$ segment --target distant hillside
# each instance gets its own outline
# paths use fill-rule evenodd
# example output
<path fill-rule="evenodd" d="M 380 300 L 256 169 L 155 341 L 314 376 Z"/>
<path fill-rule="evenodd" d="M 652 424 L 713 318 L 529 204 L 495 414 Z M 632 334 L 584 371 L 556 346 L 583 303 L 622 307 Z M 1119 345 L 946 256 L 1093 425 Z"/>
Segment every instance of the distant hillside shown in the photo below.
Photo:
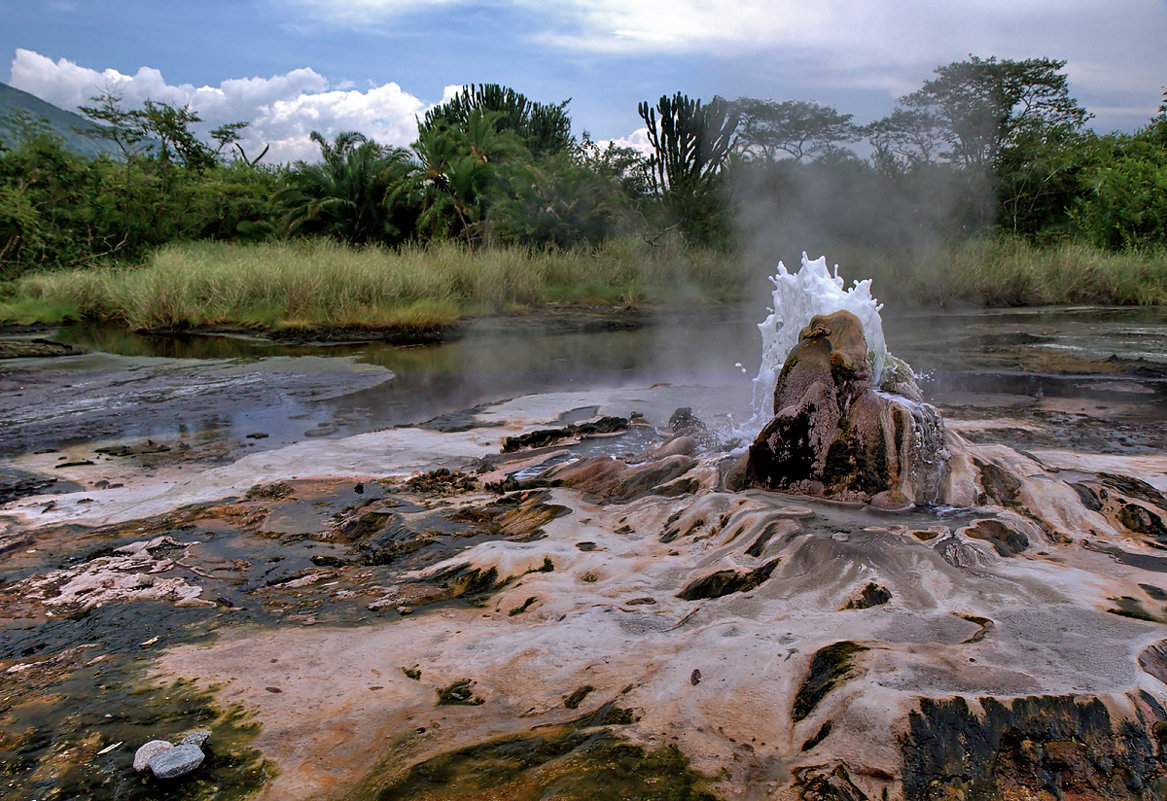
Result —
<path fill-rule="evenodd" d="M 119 155 L 115 144 L 96 135 L 91 136 L 83 134 L 89 130 L 95 133 L 101 129 L 97 124 L 75 113 L 62 109 L 21 90 L 0 82 L 0 142 L 7 146 L 13 146 L 23 133 L 19 124 L 14 125 L 12 120 L 27 114 L 32 120 L 45 119 L 51 131 L 61 137 L 69 149 L 86 156 L 105 154 L 113 156 Z"/>

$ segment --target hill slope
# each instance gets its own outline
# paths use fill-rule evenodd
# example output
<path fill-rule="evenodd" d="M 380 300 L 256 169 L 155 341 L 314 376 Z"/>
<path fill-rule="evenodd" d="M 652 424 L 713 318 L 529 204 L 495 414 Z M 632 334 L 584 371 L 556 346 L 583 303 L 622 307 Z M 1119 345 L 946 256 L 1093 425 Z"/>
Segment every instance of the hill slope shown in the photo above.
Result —
<path fill-rule="evenodd" d="M 118 152 L 113 143 L 100 137 L 101 126 L 75 113 L 62 109 L 28 93 L 0 82 L 0 143 L 13 147 L 23 134 L 20 123 L 14 121 L 24 117 L 34 120 L 42 119 L 46 122 L 50 131 L 63 139 L 68 149 L 86 156 L 108 155 L 117 156 Z"/>

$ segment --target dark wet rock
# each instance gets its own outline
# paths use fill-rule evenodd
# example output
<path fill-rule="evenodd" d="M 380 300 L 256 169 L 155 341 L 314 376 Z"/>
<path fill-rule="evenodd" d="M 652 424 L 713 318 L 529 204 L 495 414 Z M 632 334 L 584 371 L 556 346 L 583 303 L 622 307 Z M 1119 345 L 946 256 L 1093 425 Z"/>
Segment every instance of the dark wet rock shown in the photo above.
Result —
<path fill-rule="evenodd" d="M 211 730 L 202 729 L 191 732 L 184 736 L 180 741 L 180 745 L 194 745 L 202 749 L 211 736 Z"/>
<path fill-rule="evenodd" d="M 936 408 L 904 397 L 875 393 L 860 321 L 850 312 L 843 311 L 813 317 L 781 369 L 774 395 L 774 415 L 750 447 L 743 466 L 727 480 L 733 490 L 751 486 L 853 501 L 867 501 L 888 491 L 897 508 L 911 502 L 934 501 L 940 498 L 948 456 L 943 423 Z"/>
<path fill-rule="evenodd" d="M 1138 664 L 1142 670 L 1167 685 L 1167 640 L 1161 640 L 1142 650 L 1138 657 Z"/>
<path fill-rule="evenodd" d="M 1165 525 L 1162 517 L 1144 506 L 1136 503 L 1126 503 L 1121 506 L 1117 514 L 1118 521 L 1129 530 L 1152 538 L 1162 544 L 1167 544 L 1167 525 Z"/>
<path fill-rule="evenodd" d="M 81 352 L 72 346 L 40 338 L 31 339 L 0 339 L 0 359 L 57 357 L 75 354 Z"/>
<path fill-rule="evenodd" d="M 720 570 L 697 579 L 687 585 L 677 597 L 686 600 L 712 599 L 739 592 L 749 591 L 760 585 L 768 579 L 780 560 L 774 559 L 750 571 Z"/>
<path fill-rule="evenodd" d="M 281 500 L 294 495 L 295 491 L 291 485 L 285 482 L 274 482 L 267 484 L 257 484 L 251 487 L 246 494 L 246 498 L 254 500 Z"/>
<path fill-rule="evenodd" d="M 1017 497 L 1022 485 L 1020 479 L 994 464 L 977 459 L 973 460 L 980 473 L 980 483 L 983 491 L 978 500 L 978 504 L 996 504 L 1008 508 L 1017 506 Z"/>
<path fill-rule="evenodd" d="M 527 611 L 532 605 L 538 601 L 538 597 L 532 596 L 525 599 L 524 603 L 508 611 L 508 616 L 517 616 Z"/>
<path fill-rule="evenodd" d="M 57 477 L 51 477 L 4 467 L 0 474 L 0 505 L 24 497 L 41 494 L 51 490 L 65 492 L 78 490 L 80 486 L 64 481 Z"/>
<path fill-rule="evenodd" d="M 1154 622 L 1163 622 L 1163 619 L 1147 611 L 1138 599 L 1130 596 L 1116 597 L 1108 599 L 1117 603 L 1116 607 L 1108 608 L 1106 612 L 1129 618 Z"/>
<path fill-rule="evenodd" d="M 1010 527 L 999 520 L 993 519 L 977 519 L 969 526 L 961 530 L 964 535 L 989 542 L 1001 557 L 1009 557 L 1024 552 L 1029 546 L 1029 539 L 1025 534 Z"/>
<path fill-rule="evenodd" d="M 1078 495 L 1084 506 L 1091 511 L 1098 512 L 1102 510 L 1102 500 L 1100 495 L 1094 488 L 1089 485 L 1084 483 L 1072 482 L 1069 485 Z"/>
<path fill-rule="evenodd" d="M 1167 774 L 1162 755 L 1162 732 L 1167 724 L 1167 712 L 1149 696 L 1141 692 L 1137 698 L 1138 718 L 1115 720 L 1102 699 L 1065 696 L 1038 696 L 1014 699 L 977 698 L 982 712 L 974 712 L 965 698 L 921 699 L 919 710 L 909 715 L 909 733 L 901 740 L 904 797 L 909 801 L 937 801 L 954 798 L 983 799 L 1038 798 L 1145 800 L 1167 797 Z"/>
<path fill-rule="evenodd" d="M 1167 509 L 1167 497 L 1148 483 L 1134 477 L 1103 473 L 1099 477 L 1102 484 L 1107 487 L 1129 497 Z"/>
<path fill-rule="evenodd" d="M 438 705 L 480 705 L 484 703 L 484 699 L 474 694 L 472 688 L 475 682 L 470 679 L 462 679 L 444 688 L 438 688 L 436 692 L 438 696 Z"/>
<path fill-rule="evenodd" d="M 505 424 L 500 421 L 483 421 L 477 416 L 487 408 L 488 404 L 480 404 L 469 408 L 440 415 L 420 424 L 419 427 L 444 433 L 456 433 L 478 428 L 499 427 Z"/>
<path fill-rule="evenodd" d="M 822 765 L 799 768 L 794 771 L 795 783 L 801 801 L 869 801 L 868 797 L 852 780 L 844 765 L 838 764 L 833 769 Z"/>
<path fill-rule="evenodd" d="M 1167 592 L 1160 588 L 1150 584 L 1140 583 L 1139 587 L 1145 591 L 1151 598 L 1157 601 L 1167 601 Z"/>
<path fill-rule="evenodd" d="M 152 440 L 148 440 L 143 443 L 119 445 L 95 448 L 95 452 L 106 455 L 119 457 L 136 456 L 166 452 L 170 451 L 170 447 Z"/>
<path fill-rule="evenodd" d="M 508 437 L 504 440 L 503 453 L 511 453 L 524 448 L 535 448 L 547 446 L 569 438 L 617 433 L 628 430 L 629 419 L 612 416 L 607 416 L 594 421 L 552 429 L 542 429 L 515 437 Z"/>
<path fill-rule="evenodd" d="M 694 430 L 705 431 L 707 428 L 705 423 L 694 415 L 690 407 L 682 407 L 675 410 L 668 420 L 669 429 L 674 433 L 678 432 Z"/>
<path fill-rule="evenodd" d="M 888 603 L 892 597 L 890 590 L 883 586 L 870 581 L 853 597 L 846 602 L 842 608 L 846 610 L 861 610 Z"/>
<path fill-rule="evenodd" d="M 182 744 L 169 749 L 163 750 L 149 759 L 148 766 L 152 773 L 159 779 L 167 779 L 180 777 L 195 770 L 203 763 L 205 756 L 201 749 L 195 744 Z"/>
<path fill-rule="evenodd" d="M 827 720 L 814 735 L 803 744 L 800 750 L 804 752 L 810 751 L 818 745 L 829 736 L 833 728 L 833 721 Z"/>
<path fill-rule="evenodd" d="M 583 685 L 575 690 L 569 695 L 564 697 L 564 707 L 568 709 L 577 709 L 582 702 L 595 688 L 591 685 Z"/>
<path fill-rule="evenodd" d="M 777 520 L 769 523 L 745 551 L 747 555 L 755 557 L 761 557 L 764 552 L 766 547 L 775 534 L 785 533 L 789 533 L 790 529 L 790 524 L 784 520 Z"/>
<path fill-rule="evenodd" d="M 459 472 L 442 468 L 413 477 L 405 482 L 405 486 L 413 492 L 422 493 L 433 496 L 443 497 L 475 490 L 478 486 L 477 479 Z"/>
<path fill-rule="evenodd" d="M 841 641 L 819 649 L 813 656 L 808 672 L 796 693 L 792 709 L 792 720 L 796 723 L 806 718 L 837 684 L 853 675 L 852 666 L 854 656 L 868 649 L 852 641 Z"/>
<path fill-rule="evenodd" d="M 132 767 L 135 772 L 142 772 L 146 770 L 149 762 L 153 757 L 162 752 L 174 748 L 173 744 L 168 741 L 162 740 L 153 740 L 144 744 L 137 749 L 133 758 Z"/>
<path fill-rule="evenodd" d="M 1143 538 L 1144 542 L 1153 547 L 1167 547 L 1167 498 L 1152 486 L 1136 478 L 1103 473 L 1096 480 L 1070 483 L 1085 507 L 1099 513 L 1115 524 Z"/>

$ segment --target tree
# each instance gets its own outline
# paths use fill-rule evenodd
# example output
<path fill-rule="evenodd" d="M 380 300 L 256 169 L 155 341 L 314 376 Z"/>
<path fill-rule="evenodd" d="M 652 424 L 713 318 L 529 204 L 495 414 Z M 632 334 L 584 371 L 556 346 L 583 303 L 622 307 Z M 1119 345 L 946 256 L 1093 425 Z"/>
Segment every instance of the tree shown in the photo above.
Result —
<path fill-rule="evenodd" d="M 1118 248 L 1157 246 L 1167 244 L 1167 95 L 1159 115 L 1133 134 L 1113 134 L 1100 139 L 1094 151 L 1094 157 L 1078 174 L 1079 188 L 1072 198 L 1069 213 L 1073 233 L 1101 247 Z"/>
<path fill-rule="evenodd" d="M 1036 58 L 1019 61 L 971 56 L 969 60 L 950 63 L 935 70 L 936 78 L 926 81 L 919 90 L 900 99 L 900 108 L 918 115 L 913 121 L 921 124 L 933 148 L 944 158 L 966 166 L 992 170 L 1002 149 L 1016 142 L 1020 136 L 1036 129 L 1078 130 L 1090 116 L 1069 94 L 1067 76 L 1061 72 L 1067 62 L 1046 58 Z"/>
<path fill-rule="evenodd" d="M 852 115 L 840 113 L 833 108 L 808 101 L 786 101 L 779 103 L 773 101 L 742 97 L 732 104 L 740 116 L 740 125 L 737 135 L 737 147 L 744 155 L 774 162 L 782 152 L 799 161 L 806 157 L 821 154 L 841 144 L 853 141 L 857 136 L 857 128 L 851 123 Z"/>
<path fill-rule="evenodd" d="M 285 186 L 273 196 L 273 205 L 280 210 L 285 235 L 310 234 L 326 235 L 351 244 L 392 243 L 401 241 L 413 231 L 417 210 L 399 188 L 409 181 L 416 168 L 407 150 L 380 145 L 355 131 L 341 132 L 330 142 L 314 130 L 309 137 L 320 147 L 322 160 L 318 163 L 297 162 L 286 176 Z"/>
<path fill-rule="evenodd" d="M 241 161 L 248 166 L 254 167 L 263 159 L 270 149 L 270 145 L 266 145 L 260 153 L 253 159 L 248 157 L 242 145 L 240 132 L 248 126 L 247 122 L 238 121 L 236 122 L 226 123 L 210 131 L 209 135 L 219 144 L 213 153 L 217 157 L 221 157 L 222 151 L 229 146 L 234 147 L 237 152 L 237 160 Z"/>
<path fill-rule="evenodd" d="M 482 240 L 488 207 L 506 192 L 507 173 L 504 167 L 527 151 L 514 132 L 497 127 L 498 112 L 473 109 L 462 126 L 419 125 L 419 140 L 412 146 L 422 164 L 412 183 L 416 195 L 420 196 L 423 209 L 418 221 L 420 232 L 432 237 L 456 236 L 471 244 Z"/>
<path fill-rule="evenodd" d="M 652 190 L 664 193 L 684 188 L 692 189 L 711 182 L 729 155 L 740 116 L 723 98 L 715 97 L 708 105 L 677 92 L 673 97 L 661 96 L 655 108 L 642 101 L 638 107 L 638 113 L 646 125 L 648 139 L 654 151 L 645 165 Z"/>
<path fill-rule="evenodd" d="M 229 143 L 239 141 L 238 131 L 247 126 L 246 122 L 226 123 L 210 133 L 219 144 L 218 149 L 213 149 L 199 139 L 191 129 L 192 125 L 202 122 L 201 117 L 188 106 L 178 107 L 149 99 L 143 102 L 142 108 L 129 110 L 124 109 L 122 96 L 110 89 L 91 98 L 93 105 L 79 107 L 80 111 L 95 122 L 104 123 L 100 135 L 114 142 L 126 160 L 149 156 L 162 165 L 176 164 L 186 169 L 203 170 L 214 165 L 221 150 Z"/>
<path fill-rule="evenodd" d="M 562 152 L 572 147 L 571 122 L 566 110 L 570 100 L 549 104 L 532 101 L 514 90 L 497 84 L 470 84 L 449 100 L 429 110 L 419 125 L 419 134 L 430 129 L 466 128 L 474 112 L 491 113 L 495 132 L 511 131 L 536 158 Z"/>
<path fill-rule="evenodd" d="M 935 140 L 932 121 L 929 115 L 916 109 L 896 108 L 889 116 L 862 128 L 873 148 L 872 163 L 885 174 L 893 174 L 918 163 L 933 163 L 939 145 Z"/>

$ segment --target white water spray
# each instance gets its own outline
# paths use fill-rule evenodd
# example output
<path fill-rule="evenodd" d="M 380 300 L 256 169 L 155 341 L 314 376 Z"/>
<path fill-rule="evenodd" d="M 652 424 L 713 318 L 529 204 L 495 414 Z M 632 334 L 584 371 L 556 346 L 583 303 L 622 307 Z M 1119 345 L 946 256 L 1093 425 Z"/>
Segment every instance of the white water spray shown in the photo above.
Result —
<path fill-rule="evenodd" d="M 780 261 L 776 274 L 770 278 L 774 288 L 769 316 L 758 326 L 762 337 L 762 351 L 759 371 L 753 382 L 753 418 L 749 424 L 757 429 L 774 413 L 770 406 L 778 375 L 787 357 L 798 341 L 799 334 L 815 315 L 845 310 L 855 314 L 862 324 L 872 373 L 872 385 L 878 387 L 883 378 L 888 359 L 880 312 L 883 307 L 871 294 L 871 278 L 856 282 L 846 290 L 836 264 L 834 273 L 828 270 L 825 256 L 811 262 L 804 251 L 799 271 L 791 274 Z"/>

